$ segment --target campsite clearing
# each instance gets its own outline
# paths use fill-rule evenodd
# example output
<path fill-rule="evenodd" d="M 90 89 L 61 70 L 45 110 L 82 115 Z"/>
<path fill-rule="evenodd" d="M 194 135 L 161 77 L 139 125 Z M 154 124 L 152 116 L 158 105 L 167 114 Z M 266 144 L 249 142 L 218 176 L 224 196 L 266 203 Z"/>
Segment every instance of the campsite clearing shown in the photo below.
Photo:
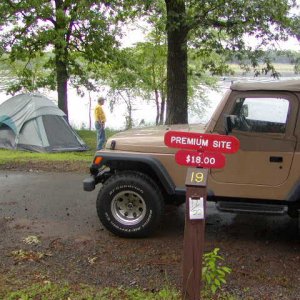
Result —
<path fill-rule="evenodd" d="M 82 180 L 86 175 L 95 151 L 95 132 L 83 130 L 77 132 L 90 147 L 91 151 L 74 153 L 34 153 L 19 151 L 0 150 L 0 187 L 2 192 L 0 196 L 0 231 L 2 232 L 0 248 L 0 298 L 4 298 L 8 291 L 31 290 L 31 296 L 40 291 L 48 300 L 57 293 L 57 297 L 51 299 L 84 299 L 91 298 L 98 292 L 108 287 L 115 287 L 106 291 L 102 299 L 128 299 L 136 299 L 142 292 L 152 300 L 158 289 L 168 286 L 176 290 L 180 290 L 181 278 L 181 262 L 184 216 L 182 207 L 166 211 L 166 220 L 155 236 L 147 239 L 121 239 L 111 234 L 102 227 L 96 214 L 94 194 L 82 192 Z M 224 289 L 237 296 L 232 299 L 263 300 L 297 300 L 300 293 L 299 253 L 300 247 L 296 223 L 287 217 L 276 218 L 272 217 L 217 213 L 214 207 L 210 205 L 207 219 L 205 252 L 219 247 L 227 265 L 233 270 Z M 39 237 L 40 244 L 25 244 L 23 240 L 29 236 Z M 25 298 L 26 292 L 20 292 L 14 299 Z M 177 299 L 168 297 L 156 299 Z"/>

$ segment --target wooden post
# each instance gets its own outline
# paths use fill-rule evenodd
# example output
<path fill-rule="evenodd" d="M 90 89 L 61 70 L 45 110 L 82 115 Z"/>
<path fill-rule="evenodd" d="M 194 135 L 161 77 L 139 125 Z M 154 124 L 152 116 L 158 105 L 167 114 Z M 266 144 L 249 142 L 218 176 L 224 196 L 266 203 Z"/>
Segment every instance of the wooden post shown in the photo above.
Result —
<path fill-rule="evenodd" d="M 207 192 L 206 188 L 208 169 L 189 168 L 187 173 L 186 184 L 187 191 L 186 192 L 186 206 L 185 221 L 184 238 L 183 261 L 183 284 L 182 299 L 187 300 L 200 300 L 201 298 L 200 291 L 201 293 L 202 263 L 202 258 L 204 250 L 205 217 Z"/>
<path fill-rule="evenodd" d="M 207 182 L 208 169 L 199 169 L 202 168 L 224 168 L 226 159 L 222 153 L 234 153 L 238 151 L 240 144 L 239 140 L 233 136 L 214 134 L 193 132 L 175 131 L 166 131 L 164 138 L 165 145 L 174 148 L 190 149 L 188 150 L 180 150 L 175 153 L 175 161 L 180 165 L 194 167 L 188 169 L 186 180 L 186 210 L 184 240 L 183 267 L 183 287 L 182 298 L 185 300 L 200 300 L 201 281 L 202 273 L 202 260 L 204 244 L 205 215 L 207 192 L 206 190 Z"/>

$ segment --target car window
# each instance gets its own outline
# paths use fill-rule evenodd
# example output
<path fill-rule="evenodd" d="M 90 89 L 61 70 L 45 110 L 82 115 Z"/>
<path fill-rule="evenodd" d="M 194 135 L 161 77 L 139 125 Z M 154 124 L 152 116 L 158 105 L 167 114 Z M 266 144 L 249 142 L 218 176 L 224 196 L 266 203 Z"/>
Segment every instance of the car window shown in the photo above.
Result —
<path fill-rule="evenodd" d="M 232 114 L 236 116 L 235 119 L 233 128 L 238 130 L 247 131 L 273 133 L 284 133 L 286 129 L 286 125 L 289 111 L 289 102 L 287 99 L 270 97 L 266 98 L 254 98 L 248 97 L 246 98 L 238 98 L 235 103 Z"/>

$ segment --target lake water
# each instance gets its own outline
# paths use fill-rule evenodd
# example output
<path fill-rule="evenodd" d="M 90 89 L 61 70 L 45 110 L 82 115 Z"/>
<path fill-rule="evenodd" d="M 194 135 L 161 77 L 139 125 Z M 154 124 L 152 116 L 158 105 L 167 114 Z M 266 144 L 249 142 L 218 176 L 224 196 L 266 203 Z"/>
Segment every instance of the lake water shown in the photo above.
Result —
<path fill-rule="evenodd" d="M 89 97 L 88 93 L 83 97 L 78 96 L 75 89 L 69 88 L 68 98 L 69 100 L 68 106 L 69 112 L 69 121 L 72 126 L 77 129 L 85 128 L 89 128 L 89 115 L 91 112 L 92 120 L 92 129 L 94 129 L 94 124 L 93 111 L 96 104 L 96 100 L 99 94 L 91 93 L 92 104 L 90 113 L 89 108 Z M 210 118 L 213 112 L 220 101 L 226 89 L 228 89 L 233 79 L 234 80 L 245 80 L 245 78 L 225 78 L 227 79 L 220 80 L 218 84 L 218 91 L 210 89 L 204 89 L 206 95 L 209 100 L 208 105 L 206 105 L 206 112 L 200 116 L 189 111 L 189 123 L 200 123 L 207 122 Z M 135 100 L 133 108 L 133 116 L 134 124 L 137 125 L 143 120 L 147 125 L 151 125 L 155 123 L 156 109 L 154 101 L 148 101 L 148 102 L 137 99 Z M 109 97 L 103 107 L 107 117 L 107 127 L 114 129 L 124 129 L 126 123 L 125 119 L 126 113 L 126 107 L 125 103 L 120 103 L 115 105 L 113 111 L 110 111 L 109 104 Z M 44 90 L 41 92 L 43 94 L 52 100 L 57 103 L 57 96 L 56 92 Z M 0 104 L 11 97 L 3 92 L 0 92 Z M 200 101 L 199 106 L 203 105 Z M 105 93 L 101 96 L 106 96 Z M 252 79 L 248 77 L 247 80 Z"/>

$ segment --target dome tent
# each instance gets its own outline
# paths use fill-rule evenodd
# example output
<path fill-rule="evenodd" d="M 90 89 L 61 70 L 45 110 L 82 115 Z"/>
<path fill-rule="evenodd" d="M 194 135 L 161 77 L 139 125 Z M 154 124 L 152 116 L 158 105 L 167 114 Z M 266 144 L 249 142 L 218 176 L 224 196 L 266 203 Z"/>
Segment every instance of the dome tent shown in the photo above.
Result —
<path fill-rule="evenodd" d="M 0 105 L 0 148 L 27 150 L 38 152 L 54 152 L 77 151 L 84 151 L 88 149 L 86 145 L 71 127 L 67 121 L 64 112 L 59 109 L 53 102 L 44 96 L 39 94 L 20 94 L 9 99 Z"/>

